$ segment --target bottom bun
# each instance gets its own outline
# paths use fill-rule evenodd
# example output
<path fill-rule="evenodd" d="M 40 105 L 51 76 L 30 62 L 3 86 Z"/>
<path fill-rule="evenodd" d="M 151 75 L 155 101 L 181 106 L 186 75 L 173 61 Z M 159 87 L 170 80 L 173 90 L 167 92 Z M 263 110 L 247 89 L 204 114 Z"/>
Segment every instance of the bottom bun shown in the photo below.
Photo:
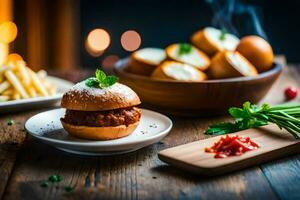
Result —
<path fill-rule="evenodd" d="M 95 140 L 110 140 L 119 138 L 124 137 L 129 135 L 135 130 L 139 123 L 139 121 L 133 124 L 127 125 L 129 126 L 122 125 L 114 127 L 98 127 L 78 126 L 72 125 L 61 121 L 64 128 L 69 134 L 75 137 L 86 139 Z"/>

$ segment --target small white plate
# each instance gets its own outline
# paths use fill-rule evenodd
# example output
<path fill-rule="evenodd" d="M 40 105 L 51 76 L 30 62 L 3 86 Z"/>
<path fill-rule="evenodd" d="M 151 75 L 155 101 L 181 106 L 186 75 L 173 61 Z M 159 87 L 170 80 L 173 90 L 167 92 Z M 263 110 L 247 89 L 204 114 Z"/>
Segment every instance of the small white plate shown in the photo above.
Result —
<path fill-rule="evenodd" d="M 48 76 L 46 79 L 51 83 L 57 87 L 57 94 L 53 95 L 54 96 L 42 97 L 30 98 L 26 99 L 16 100 L 1 102 L 0 103 L 0 113 L 11 112 L 26 110 L 33 108 L 38 108 L 45 107 L 53 105 L 58 102 L 61 98 L 64 92 L 74 85 L 74 84 L 68 81 L 59 78 Z"/>
<path fill-rule="evenodd" d="M 119 139 L 103 141 L 86 140 L 77 138 L 71 136 L 64 130 L 59 119 L 65 115 L 65 109 L 56 109 L 40 113 L 28 119 L 25 125 L 25 128 L 30 135 L 45 143 L 46 143 L 66 152 L 84 155 L 104 155 L 121 154 L 134 151 L 159 141 L 168 134 L 172 127 L 172 121 L 167 117 L 159 113 L 150 110 L 142 109 L 142 115 L 139 126 L 136 129 L 131 135 Z"/>

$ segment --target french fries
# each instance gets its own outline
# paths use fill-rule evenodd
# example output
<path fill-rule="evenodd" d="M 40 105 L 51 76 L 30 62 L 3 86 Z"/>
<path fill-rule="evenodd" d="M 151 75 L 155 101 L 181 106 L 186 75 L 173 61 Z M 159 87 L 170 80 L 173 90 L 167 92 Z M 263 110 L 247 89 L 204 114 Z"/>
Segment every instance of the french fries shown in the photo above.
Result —
<path fill-rule="evenodd" d="M 2 95 L 7 96 L 12 96 L 15 92 L 13 88 L 10 88 L 6 90 L 2 93 Z"/>
<path fill-rule="evenodd" d="M 48 96 L 56 94 L 56 87 L 46 80 L 48 74 L 43 70 L 37 73 L 36 73 L 26 66 L 26 64 L 23 60 L 17 59 L 8 59 L 3 66 L 0 65 L 0 102 L 2 101 L 17 100 L 21 99 L 32 98 L 42 96 Z"/>
<path fill-rule="evenodd" d="M 36 73 L 26 66 L 26 64 L 23 59 L 19 54 L 15 53 L 9 54 L 9 44 L 16 39 L 17 33 L 17 27 L 13 22 L 7 21 L 0 23 L 0 102 L 3 101 L 15 100 L 45 96 L 54 95 L 56 92 L 56 87 L 54 86 L 46 80 L 47 76 L 46 71 L 42 70 Z"/>
<path fill-rule="evenodd" d="M 8 96 L 3 96 L 5 95 L 1 96 L 0 97 L 0 102 L 3 101 L 7 101 L 11 98 Z"/>
<path fill-rule="evenodd" d="M 48 96 L 49 95 L 48 92 L 45 87 L 42 83 L 38 77 L 32 70 L 28 68 L 29 75 L 32 81 L 33 85 L 34 88 L 44 96 Z"/>
<path fill-rule="evenodd" d="M 13 86 L 16 90 L 21 96 L 23 98 L 29 98 L 29 96 L 25 90 L 25 89 L 21 83 L 20 81 L 12 70 L 9 70 L 4 73 L 4 74 L 7 79 Z"/>
<path fill-rule="evenodd" d="M 18 72 L 20 73 L 21 80 L 24 85 L 29 86 L 30 84 L 30 78 L 28 70 L 25 65 L 25 62 L 23 61 L 18 61 L 18 64 L 16 66 L 18 67 L 16 67 Z"/>
<path fill-rule="evenodd" d="M 8 89 L 10 87 L 10 83 L 7 81 L 3 81 L 0 85 L 0 94 L 4 91 Z"/>

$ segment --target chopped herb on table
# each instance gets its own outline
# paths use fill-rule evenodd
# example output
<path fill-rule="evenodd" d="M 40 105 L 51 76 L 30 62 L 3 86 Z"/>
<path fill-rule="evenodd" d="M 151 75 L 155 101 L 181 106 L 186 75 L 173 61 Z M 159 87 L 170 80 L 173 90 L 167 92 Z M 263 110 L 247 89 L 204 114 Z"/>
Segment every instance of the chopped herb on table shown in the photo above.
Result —
<path fill-rule="evenodd" d="M 118 78 L 115 76 L 108 76 L 102 71 L 98 69 L 97 68 L 95 75 L 95 77 L 92 77 L 85 80 L 85 85 L 89 87 L 102 88 L 108 87 L 113 85 L 114 84 L 118 81 Z"/>
<path fill-rule="evenodd" d="M 65 189 L 66 192 L 70 192 L 74 190 L 75 187 L 70 186 L 66 186 Z"/>
<path fill-rule="evenodd" d="M 46 188 L 49 186 L 49 183 L 53 184 L 58 183 L 61 181 L 62 181 L 63 178 L 61 176 L 57 175 L 53 175 L 49 176 L 47 180 L 43 181 L 40 185 L 41 187 Z M 65 186 L 64 189 L 66 192 L 70 192 L 74 190 L 75 188 L 75 186 Z M 60 188 L 58 187 L 60 186 L 56 185 L 57 188 Z"/>
<path fill-rule="evenodd" d="M 51 175 L 53 176 L 49 176 L 48 181 L 53 182 L 51 183 L 56 183 L 61 181 L 62 179 L 62 177 L 58 175 Z"/>
<path fill-rule="evenodd" d="M 12 125 L 15 123 L 14 120 L 10 119 L 7 120 L 7 125 L 11 126 Z"/>
<path fill-rule="evenodd" d="M 270 123 L 276 124 L 280 129 L 284 129 L 293 135 L 296 139 L 300 139 L 300 104 L 286 105 L 269 106 L 268 104 L 263 104 L 262 106 L 258 106 L 249 102 L 245 102 L 242 108 L 233 107 L 229 109 L 229 113 L 234 119 L 234 123 L 227 122 L 221 123 L 217 123 L 212 125 L 206 130 L 206 134 L 213 135 L 221 135 L 235 132 L 251 128 L 255 128 L 266 125 Z"/>
<path fill-rule="evenodd" d="M 192 50 L 192 45 L 191 45 L 187 43 L 181 43 L 180 45 L 179 43 L 178 55 L 189 54 Z"/>
<path fill-rule="evenodd" d="M 48 187 L 48 182 L 46 181 L 43 182 L 39 185 L 44 188 Z"/>

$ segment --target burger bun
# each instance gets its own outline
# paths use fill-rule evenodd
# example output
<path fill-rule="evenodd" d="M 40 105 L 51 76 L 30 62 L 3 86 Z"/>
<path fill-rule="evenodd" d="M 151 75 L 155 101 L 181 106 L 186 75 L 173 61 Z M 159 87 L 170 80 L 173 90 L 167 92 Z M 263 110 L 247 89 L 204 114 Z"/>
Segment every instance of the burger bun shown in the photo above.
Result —
<path fill-rule="evenodd" d="M 76 137 L 91 140 L 110 140 L 119 138 L 124 137 L 129 135 L 135 130 L 139 123 L 139 122 L 132 124 L 127 125 L 129 126 L 123 125 L 112 127 L 97 127 L 81 126 L 77 126 L 69 124 L 63 121 L 61 121 L 64 128 L 70 135 Z"/>

